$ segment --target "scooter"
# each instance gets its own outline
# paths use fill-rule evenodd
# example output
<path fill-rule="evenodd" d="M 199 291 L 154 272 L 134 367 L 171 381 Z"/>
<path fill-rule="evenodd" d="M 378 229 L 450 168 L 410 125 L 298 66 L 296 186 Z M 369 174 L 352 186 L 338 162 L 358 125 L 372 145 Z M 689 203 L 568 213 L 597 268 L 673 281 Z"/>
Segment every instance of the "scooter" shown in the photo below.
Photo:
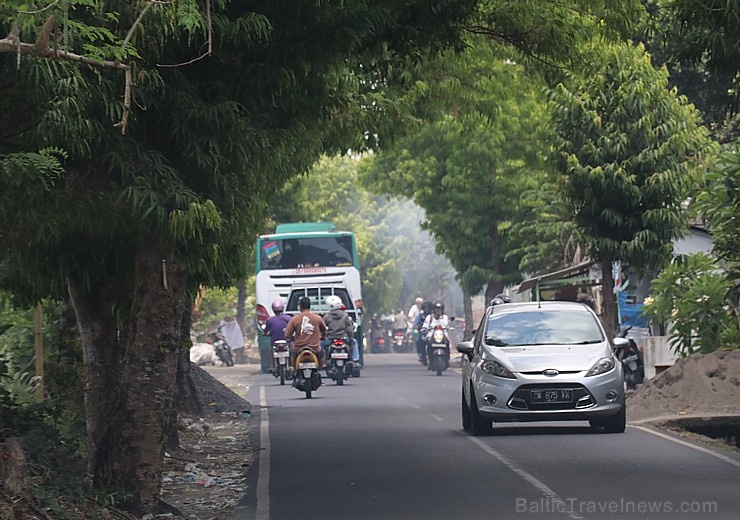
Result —
<path fill-rule="evenodd" d="M 353 369 L 353 364 L 350 360 L 349 347 L 345 339 L 340 338 L 338 339 L 333 339 L 329 345 L 327 351 L 327 361 L 326 366 L 327 376 L 334 380 L 338 386 L 343 385 L 344 381 L 352 375 Z"/>
<path fill-rule="evenodd" d="M 394 350 L 399 353 L 405 351 L 406 343 L 405 345 L 406 337 L 405 330 L 396 330 L 393 337 L 393 342 Z"/>
<path fill-rule="evenodd" d="M 293 367 L 290 365 L 289 360 L 290 354 L 287 340 L 276 340 L 272 347 L 272 353 L 275 361 L 273 375 L 280 380 L 280 384 L 284 386 L 286 378 L 291 380 L 293 376 Z"/>
<path fill-rule="evenodd" d="M 320 387 L 322 382 L 319 370 L 319 359 L 313 350 L 309 347 L 305 347 L 300 350 L 296 356 L 294 367 L 294 380 L 293 385 L 300 391 L 305 392 L 305 397 L 308 399 L 312 398 L 312 392 L 316 390 Z"/>
<path fill-rule="evenodd" d="M 385 339 L 379 335 L 374 337 L 372 342 L 371 349 L 371 353 L 382 353 L 386 352 L 386 348 Z"/>
<path fill-rule="evenodd" d="M 428 366 L 429 370 L 435 371 L 437 376 L 441 376 L 443 371 L 449 369 L 450 353 L 449 338 L 447 332 L 447 328 L 439 325 L 433 327 L 431 335 L 426 344 L 426 349 L 428 360 Z"/>
<path fill-rule="evenodd" d="M 207 342 L 212 344 L 217 356 L 225 366 L 230 367 L 234 365 L 233 355 L 229 346 L 220 328 L 218 330 L 208 333 L 208 337 Z"/>
<path fill-rule="evenodd" d="M 644 379 L 644 363 L 638 347 L 634 340 L 626 337 L 631 327 L 622 327 L 615 337 L 626 339 L 628 342 L 625 346 L 615 345 L 615 354 L 622 364 L 623 368 L 624 378 L 627 390 L 635 390 L 637 385 L 643 383 Z"/>

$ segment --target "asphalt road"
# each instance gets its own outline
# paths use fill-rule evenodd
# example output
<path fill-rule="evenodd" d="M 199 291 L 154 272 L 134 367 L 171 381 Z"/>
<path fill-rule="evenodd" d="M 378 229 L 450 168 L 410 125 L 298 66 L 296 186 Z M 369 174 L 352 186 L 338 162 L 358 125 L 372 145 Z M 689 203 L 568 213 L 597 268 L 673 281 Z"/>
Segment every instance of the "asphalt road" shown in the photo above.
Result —
<path fill-rule="evenodd" d="M 350 519 L 490 520 L 530 518 L 555 519 L 740 519 L 740 457 L 655 431 L 629 426 L 624 434 L 593 433 L 586 423 L 552 423 L 497 425 L 494 436 L 474 437 L 462 431 L 460 415 L 460 374 L 452 369 L 438 377 L 417 363 L 413 354 L 367 354 L 362 376 L 339 387 L 326 378 L 312 399 L 267 374 L 253 374 L 250 379 L 247 397 L 252 404 L 252 443 L 259 448 L 258 463 L 249 467 L 248 493 L 236 517 L 241 520 Z"/>

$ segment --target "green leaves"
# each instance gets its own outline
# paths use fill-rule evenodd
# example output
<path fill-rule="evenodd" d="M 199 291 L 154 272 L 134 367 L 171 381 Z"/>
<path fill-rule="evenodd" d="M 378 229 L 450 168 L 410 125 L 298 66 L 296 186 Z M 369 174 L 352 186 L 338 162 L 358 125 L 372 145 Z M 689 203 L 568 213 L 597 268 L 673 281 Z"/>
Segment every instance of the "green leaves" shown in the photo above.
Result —
<path fill-rule="evenodd" d="M 651 284 L 652 298 L 645 302 L 644 311 L 653 321 L 667 324 L 670 343 L 677 354 L 684 357 L 693 353 L 707 353 L 715 350 L 736 349 L 739 345 L 737 290 L 726 273 L 719 269 L 713 258 L 703 254 L 697 254 L 676 258 Z"/>
<path fill-rule="evenodd" d="M 552 108 L 552 123 L 556 132 L 555 157 L 561 175 L 560 184 L 585 242 L 596 257 L 603 253 L 602 249 L 638 268 L 659 267 L 667 261 L 670 241 L 682 235 L 686 227 L 686 216 L 680 203 L 696 189 L 702 172 L 714 148 L 696 110 L 667 86 L 667 71 L 654 69 L 643 47 L 626 44 L 605 45 L 594 43 L 588 50 L 594 66 L 585 77 L 571 75 L 567 84 L 562 84 L 548 92 Z"/>

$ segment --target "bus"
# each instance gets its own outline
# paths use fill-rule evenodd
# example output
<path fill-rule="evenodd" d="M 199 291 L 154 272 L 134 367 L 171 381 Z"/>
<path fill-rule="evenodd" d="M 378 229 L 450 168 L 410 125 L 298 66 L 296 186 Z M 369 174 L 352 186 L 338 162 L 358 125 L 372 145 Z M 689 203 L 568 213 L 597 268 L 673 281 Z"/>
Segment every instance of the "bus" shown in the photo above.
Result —
<path fill-rule="evenodd" d="M 355 336 L 360 347 L 361 364 L 363 360 L 363 307 L 358 253 L 354 234 L 348 231 L 338 231 L 331 222 L 314 222 L 310 223 L 290 223 L 278 224 L 275 233 L 258 236 L 256 247 L 256 315 L 260 329 L 272 314 L 271 303 L 279 298 L 284 302 L 287 315 L 299 313 L 299 299 L 305 296 L 311 300 L 311 310 L 319 315 L 329 312 L 324 300 L 334 294 L 342 300 L 350 317 L 357 325 Z M 261 352 L 269 348 L 269 337 L 259 334 L 259 345 Z"/>

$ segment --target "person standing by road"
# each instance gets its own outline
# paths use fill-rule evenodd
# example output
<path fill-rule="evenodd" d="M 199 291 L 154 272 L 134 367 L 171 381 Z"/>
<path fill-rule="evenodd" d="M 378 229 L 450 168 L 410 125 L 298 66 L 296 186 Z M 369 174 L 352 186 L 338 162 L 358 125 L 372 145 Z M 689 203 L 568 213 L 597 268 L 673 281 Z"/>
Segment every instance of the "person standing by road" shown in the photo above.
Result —
<path fill-rule="evenodd" d="M 309 297 L 302 297 L 299 301 L 299 313 L 291 318 L 285 330 L 285 338 L 289 341 L 293 341 L 291 349 L 292 351 L 291 362 L 293 363 L 296 356 L 302 348 L 307 347 L 311 348 L 317 356 L 319 360 L 319 368 L 323 368 L 325 359 L 324 352 L 320 344 L 321 340 L 326 338 L 327 328 L 322 318 L 310 311 L 311 303 Z"/>

